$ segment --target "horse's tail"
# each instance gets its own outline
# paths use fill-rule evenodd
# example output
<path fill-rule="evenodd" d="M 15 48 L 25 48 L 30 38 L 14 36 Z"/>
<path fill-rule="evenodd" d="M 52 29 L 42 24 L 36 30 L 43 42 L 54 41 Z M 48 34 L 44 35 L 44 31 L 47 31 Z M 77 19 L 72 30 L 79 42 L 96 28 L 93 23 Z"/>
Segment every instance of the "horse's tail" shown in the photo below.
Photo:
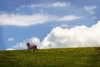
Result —
<path fill-rule="evenodd" d="M 35 47 L 38 51 L 37 46 L 35 46 Z"/>

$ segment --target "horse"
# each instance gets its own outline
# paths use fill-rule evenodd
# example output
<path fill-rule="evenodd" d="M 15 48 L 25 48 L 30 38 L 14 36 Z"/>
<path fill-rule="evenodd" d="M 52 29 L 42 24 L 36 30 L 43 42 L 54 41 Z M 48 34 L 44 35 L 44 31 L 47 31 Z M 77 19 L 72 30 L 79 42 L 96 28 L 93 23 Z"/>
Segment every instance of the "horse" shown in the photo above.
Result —
<path fill-rule="evenodd" d="M 28 46 L 28 50 L 26 51 L 29 51 L 29 49 L 33 49 L 33 52 L 35 52 L 35 50 L 38 50 L 36 45 L 30 45 L 28 42 L 26 46 Z"/>

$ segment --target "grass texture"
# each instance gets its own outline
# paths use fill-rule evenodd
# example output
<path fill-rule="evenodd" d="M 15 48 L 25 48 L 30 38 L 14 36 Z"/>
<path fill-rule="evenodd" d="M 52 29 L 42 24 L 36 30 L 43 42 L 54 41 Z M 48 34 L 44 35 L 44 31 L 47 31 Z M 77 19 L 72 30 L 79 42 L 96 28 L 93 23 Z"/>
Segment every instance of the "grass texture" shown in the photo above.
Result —
<path fill-rule="evenodd" d="M 81 48 L 61 48 L 45 49 L 39 49 L 39 51 L 36 51 L 34 54 L 32 50 L 29 51 L 31 52 L 27 52 L 27 50 L 8 50 L 10 51 L 6 50 L 0 51 L 0 67 L 100 67 L 100 47 L 85 47 Z"/>

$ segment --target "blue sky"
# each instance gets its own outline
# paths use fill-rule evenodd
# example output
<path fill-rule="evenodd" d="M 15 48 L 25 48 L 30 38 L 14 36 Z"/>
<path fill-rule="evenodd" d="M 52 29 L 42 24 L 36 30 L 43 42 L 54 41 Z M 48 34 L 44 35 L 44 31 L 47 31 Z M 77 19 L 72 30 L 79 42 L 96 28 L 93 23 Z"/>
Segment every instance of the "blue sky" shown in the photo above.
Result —
<path fill-rule="evenodd" d="M 0 0 L 0 50 L 4 50 L 10 48 L 14 48 L 12 47 L 21 43 L 27 39 L 29 39 L 33 37 L 37 37 L 41 40 L 39 41 L 43 41 L 45 38 L 51 31 L 52 30 L 57 27 L 65 28 L 67 29 L 72 28 L 76 26 L 80 26 L 83 25 L 89 27 L 90 27 L 98 22 L 100 17 L 99 13 L 100 11 L 100 0 L 67 0 Z M 20 48 L 15 48 L 18 49 Z"/>

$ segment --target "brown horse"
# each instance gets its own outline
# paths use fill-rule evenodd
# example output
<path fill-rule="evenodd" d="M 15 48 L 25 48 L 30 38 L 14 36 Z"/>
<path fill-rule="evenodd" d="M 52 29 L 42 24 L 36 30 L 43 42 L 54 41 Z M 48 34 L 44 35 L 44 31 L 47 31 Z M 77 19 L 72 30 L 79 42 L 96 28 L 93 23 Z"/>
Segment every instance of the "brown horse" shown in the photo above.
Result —
<path fill-rule="evenodd" d="M 35 50 L 38 50 L 36 45 L 31 45 L 28 43 L 27 42 L 28 50 L 29 52 L 29 49 L 33 49 L 33 52 L 35 52 Z"/>

